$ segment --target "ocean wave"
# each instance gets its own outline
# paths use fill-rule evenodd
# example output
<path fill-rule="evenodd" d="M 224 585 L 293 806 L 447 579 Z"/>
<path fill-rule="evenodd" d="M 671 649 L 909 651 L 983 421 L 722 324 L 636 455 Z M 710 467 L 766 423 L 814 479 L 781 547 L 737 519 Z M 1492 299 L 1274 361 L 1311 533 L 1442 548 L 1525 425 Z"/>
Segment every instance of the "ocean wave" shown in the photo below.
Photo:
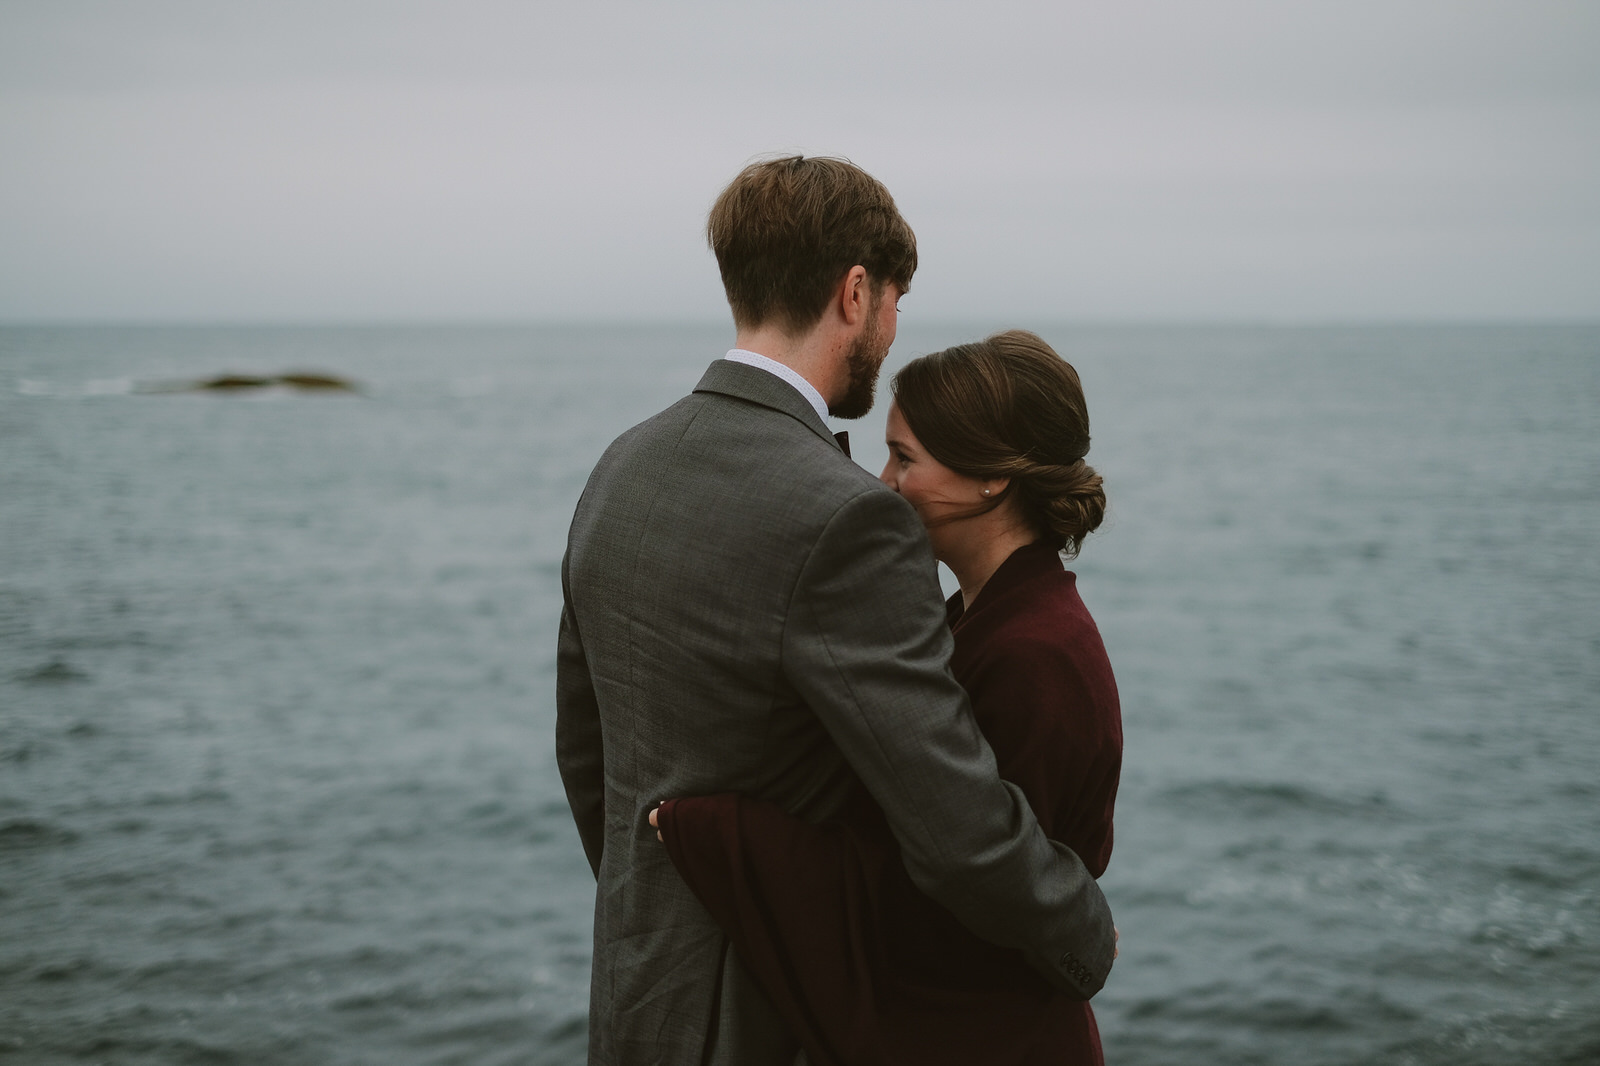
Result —
<path fill-rule="evenodd" d="M 70 829 L 48 821 L 23 817 L 0 822 L 0 851 L 18 851 L 42 849 L 70 845 L 80 840 L 79 834 Z"/>
<path fill-rule="evenodd" d="M 1129 1007 L 1126 1017 L 1133 1022 L 1196 1022 L 1233 1027 L 1241 1031 L 1278 1030 L 1311 1035 L 1357 1031 L 1376 1017 L 1390 1023 L 1402 1023 L 1418 1019 L 1422 1015 L 1410 1006 L 1366 990 L 1296 995 L 1277 988 L 1266 993 L 1230 982 L 1183 990 L 1176 995 L 1140 1000 Z"/>
<path fill-rule="evenodd" d="M 1505 1066 L 1509 1064 L 1541 1064 L 1545 1066 L 1591 1066 L 1600 1061 L 1600 1019 L 1592 1004 L 1558 1000 L 1536 1011 L 1501 1011 L 1459 1016 L 1449 1020 L 1429 1035 L 1394 1044 L 1384 1054 L 1383 1059 L 1397 1066 Z"/>
<path fill-rule="evenodd" d="M 1177 807 L 1209 814 L 1221 813 L 1257 818 L 1278 817 L 1300 813 L 1344 817 L 1397 817 L 1400 813 L 1383 792 L 1372 792 L 1353 797 L 1340 796 L 1305 785 L 1282 782 L 1246 782 L 1218 780 L 1174 786 L 1160 793 L 1161 799 Z"/>
<path fill-rule="evenodd" d="M 88 673 L 62 658 L 54 658 L 45 663 L 16 673 L 12 677 L 20 683 L 30 685 L 52 685 L 84 682 L 91 679 Z"/>

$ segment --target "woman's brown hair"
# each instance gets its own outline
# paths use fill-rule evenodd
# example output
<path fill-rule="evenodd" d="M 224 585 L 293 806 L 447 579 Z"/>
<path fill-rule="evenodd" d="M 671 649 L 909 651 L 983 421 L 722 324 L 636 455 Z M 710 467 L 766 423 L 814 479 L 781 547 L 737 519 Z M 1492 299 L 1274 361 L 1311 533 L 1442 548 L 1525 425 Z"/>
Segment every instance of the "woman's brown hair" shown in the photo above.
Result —
<path fill-rule="evenodd" d="M 1078 372 L 1038 336 L 1028 331 L 1012 330 L 914 359 L 897 373 L 892 382 L 893 397 L 914 436 L 934 459 L 959 474 L 979 479 L 1009 479 L 1008 487 L 985 503 L 978 513 L 993 509 L 1015 495 L 1023 515 L 1058 550 L 1075 557 L 1085 537 L 1102 523 L 1106 503 L 1101 477 L 1083 460 L 1090 447 L 1089 420 Z"/>

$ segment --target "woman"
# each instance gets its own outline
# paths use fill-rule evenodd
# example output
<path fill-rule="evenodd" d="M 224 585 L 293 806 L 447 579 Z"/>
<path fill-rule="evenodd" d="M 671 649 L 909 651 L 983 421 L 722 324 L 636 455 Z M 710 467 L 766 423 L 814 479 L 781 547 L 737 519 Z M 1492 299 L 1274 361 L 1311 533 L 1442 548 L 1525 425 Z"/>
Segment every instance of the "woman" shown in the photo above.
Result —
<path fill-rule="evenodd" d="M 946 604 L 955 645 L 951 671 L 969 692 L 979 726 L 995 751 L 1001 776 L 1021 787 L 1047 835 L 1073 849 L 1097 878 L 1109 860 L 1122 739 L 1117 692 L 1101 639 L 1062 562 L 1101 521 L 1105 507 L 1100 477 L 1082 460 L 1089 447 L 1088 418 L 1077 373 L 1035 334 L 1013 330 L 917 359 L 895 376 L 887 429 L 890 457 L 881 479 L 917 508 L 937 557 L 955 574 L 961 588 Z M 666 801 L 653 816 L 676 867 L 724 930 L 805 1049 L 812 1064 L 1100 1064 L 1100 1041 L 1090 1006 L 1053 991 L 1017 954 L 979 940 L 910 884 L 886 824 L 861 790 L 841 819 L 821 826 L 806 825 L 770 804 L 730 795 Z"/>

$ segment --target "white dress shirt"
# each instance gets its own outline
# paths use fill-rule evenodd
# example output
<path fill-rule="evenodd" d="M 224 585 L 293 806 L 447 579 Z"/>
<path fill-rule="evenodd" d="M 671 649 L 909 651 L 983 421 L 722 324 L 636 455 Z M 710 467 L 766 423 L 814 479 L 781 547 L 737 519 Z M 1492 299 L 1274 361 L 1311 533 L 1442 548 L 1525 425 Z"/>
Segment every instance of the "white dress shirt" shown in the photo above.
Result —
<path fill-rule="evenodd" d="M 808 381 L 791 367 L 765 356 L 747 350 L 735 348 L 725 354 L 726 359 L 752 366 L 767 371 L 791 385 L 806 399 L 815 410 L 825 426 L 828 424 L 828 411 L 826 402 L 818 390 Z"/>

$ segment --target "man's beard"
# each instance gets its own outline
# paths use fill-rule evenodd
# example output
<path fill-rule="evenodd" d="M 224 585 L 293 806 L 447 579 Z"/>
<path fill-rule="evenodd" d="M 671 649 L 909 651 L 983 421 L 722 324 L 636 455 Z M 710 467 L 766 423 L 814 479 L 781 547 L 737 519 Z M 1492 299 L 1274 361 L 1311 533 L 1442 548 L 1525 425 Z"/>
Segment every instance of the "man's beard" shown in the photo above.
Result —
<path fill-rule="evenodd" d="M 872 409 L 875 399 L 875 388 L 879 373 L 887 355 L 887 349 L 880 349 L 881 334 L 877 324 L 876 303 L 874 303 L 868 326 L 852 345 L 846 357 L 848 380 L 846 392 L 839 400 L 829 406 L 829 415 L 843 419 L 855 419 L 863 417 Z"/>

